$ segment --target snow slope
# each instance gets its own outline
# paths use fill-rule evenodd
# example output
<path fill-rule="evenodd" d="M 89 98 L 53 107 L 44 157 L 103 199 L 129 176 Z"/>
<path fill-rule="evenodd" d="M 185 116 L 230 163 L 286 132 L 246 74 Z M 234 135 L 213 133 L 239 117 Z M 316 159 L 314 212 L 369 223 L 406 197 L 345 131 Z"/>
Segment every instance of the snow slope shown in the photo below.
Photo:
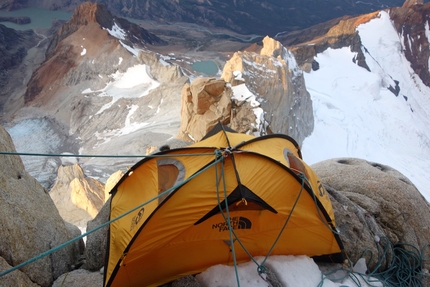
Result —
<path fill-rule="evenodd" d="M 304 140 L 302 149 L 304 159 L 309 165 L 327 159 L 341 157 L 356 157 L 390 166 L 398 170 L 411 180 L 428 201 L 430 201 L 430 90 L 413 71 L 402 51 L 401 39 L 392 24 L 388 14 L 382 10 L 379 17 L 357 27 L 363 46 L 370 72 L 351 61 L 356 55 L 348 48 L 328 49 L 314 59 L 321 65 L 319 70 L 304 74 L 307 88 L 312 97 L 315 122 L 314 132 Z M 387 88 L 396 86 L 395 80 L 399 82 L 400 92 L 398 97 Z"/>

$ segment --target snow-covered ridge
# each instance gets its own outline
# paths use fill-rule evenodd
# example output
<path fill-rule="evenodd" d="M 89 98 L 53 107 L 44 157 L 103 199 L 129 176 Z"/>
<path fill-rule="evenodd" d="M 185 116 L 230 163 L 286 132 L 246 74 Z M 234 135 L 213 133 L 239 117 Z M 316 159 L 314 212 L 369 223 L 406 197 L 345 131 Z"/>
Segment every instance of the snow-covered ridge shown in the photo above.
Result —
<path fill-rule="evenodd" d="M 341 157 L 356 157 L 388 165 L 398 170 L 410 179 L 430 202 L 430 173 L 430 129 L 430 90 L 413 71 L 402 50 L 401 39 L 392 24 L 389 15 L 381 11 L 379 17 L 357 27 L 362 43 L 367 63 L 371 72 L 353 63 L 354 53 L 347 47 L 340 49 L 328 49 L 314 58 L 319 64 L 319 70 L 304 74 L 307 88 L 312 97 L 315 121 L 314 132 L 303 142 L 303 152 L 304 160 L 311 164 L 325 159 Z M 396 97 L 388 88 L 397 81 L 401 92 Z"/>

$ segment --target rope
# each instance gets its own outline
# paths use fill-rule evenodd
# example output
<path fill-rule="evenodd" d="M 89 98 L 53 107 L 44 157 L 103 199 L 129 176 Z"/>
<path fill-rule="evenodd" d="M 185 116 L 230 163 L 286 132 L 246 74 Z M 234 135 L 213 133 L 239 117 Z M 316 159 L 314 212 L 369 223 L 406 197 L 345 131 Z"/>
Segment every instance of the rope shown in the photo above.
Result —
<path fill-rule="evenodd" d="M 49 250 L 42 253 L 24 262 L 15 266 L 8 270 L 4 271 L 0 273 L 0 277 L 1 277 L 36 261 L 55 252 L 80 239 L 87 236 L 92 233 L 104 227 L 109 225 L 114 222 L 139 209 L 153 201 L 169 193 L 179 187 L 183 185 L 192 179 L 218 163 L 223 160 L 222 156 L 221 158 L 215 158 L 214 162 L 208 165 L 204 168 L 198 172 L 188 178 L 182 182 L 165 191 L 161 193 L 157 196 L 143 203 L 111 220 L 104 223 L 93 229 L 62 244 Z"/>
<path fill-rule="evenodd" d="M 398 243 L 393 245 L 386 237 L 382 238 L 385 243 L 382 247 L 381 241 L 377 241 L 378 259 L 374 269 L 366 274 L 354 272 L 351 264 L 346 268 L 338 269 L 326 274 L 321 274 L 322 278 L 318 286 L 322 286 L 325 279 L 329 278 L 333 281 L 342 281 L 349 277 L 358 287 L 361 287 L 361 280 L 365 282 L 368 286 L 377 286 L 371 283 L 377 283 L 392 287 L 423 287 L 423 279 L 430 279 L 430 275 L 423 272 L 423 266 L 424 262 L 430 261 L 430 257 L 424 257 L 429 244 L 425 245 L 421 250 L 412 245 L 404 243 Z M 288 223 L 302 193 L 305 182 L 309 183 L 304 175 L 300 174 L 302 181 L 302 185 L 297 198 L 279 234 L 265 258 L 261 264 L 257 262 L 245 247 L 231 226 L 231 222 L 230 213 L 228 207 L 226 185 L 224 174 L 224 156 L 218 149 L 215 153 L 215 158 L 214 162 L 210 164 L 184 181 L 161 193 L 157 196 L 141 204 L 119 216 L 93 229 L 62 244 L 9 269 L 0 273 L 1 277 L 34 262 L 63 248 L 101 229 L 139 209 L 153 201 L 171 192 L 213 166 L 216 166 L 216 188 L 218 199 L 218 203 L 223 217 L 228 225 L 230 233 L 230 241 L 238 286 L 240 286 L 240 281 L 237 268 L 236 254 L 234 248 L 234 240 L 236 240 L 251 259 L 256 263 L 259 274 L 266 273 L 266 268 L 264 265 L 280 238 Z M 159 154 L 157 155 L 93 155 L 26 153 L 10 152 L 0 152 L 3 155 L 36 156 L 59 157 L 101 157 L 105 158 L 166 157 L 172 157 L 172 154 L 166 155 Z M 224 213 L 221 206 L 219 186 L 222 177 L 224 196 L 226 203 L 226 213 Z M 322 221 L 334 233 L 338 234 L 340 232 L 334 229 L 324 219 L 317 206 L 318 214 Z M 335 274 L 339 269 L 347 272 L 345 276 L 338 278 L 330 278 L 331 275 Z M 374 257 L 372 250 L 365 250 L 362 255 L 370 254 L 369 265 L 372 261 Z M 207 154 L 176 154 L 173 156 L 207 156 Z M 218 174 L 218 164 L 221 163 L 221 175 Z M 315 204 L 317 199 L 313 194 Z"/>
<path fill-rule="evenodd" d="M 263 266 L 272 252 L 274 248 L 279 240 L 289 221 L 299 200 L 301 196 L 304 186 L 305 180 L 306 178 L 304 174 L 300 174 L 301 179 L 302 177 L 302 182 L 300 190 L 298 195 L 295 201 L 287 218 L 280 232 L 277 237 L 268 253 L 263 261 L 260 265 Z M 264 273 L 266 273 L 265 271 L 265 267 L 264 269 Z M 259 274 L 261 274 L 260 271 Z"/>
<path fill-rule="evenodd" d="M 233 255 L 233 259 L 235 271 L 236 279 L 238 285 L 236 286 L 240 287 L 240 281 L 237 266 L 236 256 L 234 244 L 233 231 L 231 224 L 230 214 L 228 206 L 228 199 L 226 189 L 227 191 L 226 185 L 224 169 L 224 156 L 225 155 L 221 154 L 218 156 L 222 159 L 221 164 L 221 174 L 223 186 L 225 202 L 226 207 L 227 219 L 225 217 L 222 209 L 218 186 L 219 184 L 218 173 L 218 169 L 216 166 L 216 191 L 217 195 L 218 205 L 223 216 L 228 225 L 230 236 L 230 242 L 231 250 Z"/>
<path fill-rule="evenodd" d="M 322 287 L 325 279 L 329 279 L 332 281 L 342 281 L 349 278 L 359 287 L 363 286 L 361 282 L 367 283 L 366 286 L 380 286 L 380 285 L 392 287 L 424 287 L 423 280 L 430 280 L 430 275 L 424 273 L 423 268 L 425 262 L 430 261 L 430 257 L 424 257 L 429 244 L 427 244 L 420 250 L 411 244 L 401 243 L 393 244 L 385 237 L 377 240 L 378 259 L 373 270 L 366 273 L 354 272 L 352 264 L 345 265 L 348 268 L 339 268 L 323 275 L 318 287 Z M 367 254 L 371 257 L 365 265 L 370 266 L 374 258 L 374 254 L 370 249 L 366 249 L 361 256 L 364 259 Z M 346 271 L 345 276 L 334 278 L 329 277 L 340 270 Z M 378 282 L 378 285 L 373 284 Z"/>
<path fill-rule="evenodd" d="M 256 261 L 243 244 L 233 229 L 231 225 L 230 214 L 228 207 L 225 178 L 224 175 L 224 154 L 219 155 L 223 160 L 221 163 L 221 174 L 223 183 L 225 204 L 226 208 L 226 212 L 224 214 L 221 204 L 218 187 L 219 183 L 218 169 L 216 169 L 216 188 L 218 203 L 219 208 L 221 212 L 220 212 L 228 226 L 230 234 L 230 242 L 232 250 L 235 271 L 238 287 L 240 287 L 240 281 L 237 268 L 236 256 L 234 248 L 234 239 L 236 239 L 239 244 L 247 254 L 252 261 L 257 265 L 257 269 L 258 273 L 262 279 L 266 281 L 270 286 L 271 284 L 265 280 L 261 274 L 266 273 L 267 270 L 264 264 L 269 257 L 278 242 L 290 219 L 303 191 L 306 178 L 304 174 L 299 174 L 302 179 L 301 187 L 297 197 L 285 222 L 281 230 L 263 261 L 260 265 L 257 261 Z M 238 176 L 233 156 L 232 158 L 231 156 L 236 174 Z M 233 151 L 229 150 L 229 154 L 233 153 Z M 238 184 L 240 181 L 238 178 Z"/>
<path fill-rule="evenodd" d="M 167 157 L 172 157 L 172 154 L 142 155 L 111 155 L 89 154 L 56 154 L 36 153 L 14 152 L 4 152 L 0 151 L 0 155 L 6 155 L 25 156 L 29 156 L 52 157 L 70 157 L 101 158 L 146 158 Z M 203 153 L 201 154 L 174 154 L 175 157 L 192 156 L 206 156 L 211 154 L 213 153 Z"/>

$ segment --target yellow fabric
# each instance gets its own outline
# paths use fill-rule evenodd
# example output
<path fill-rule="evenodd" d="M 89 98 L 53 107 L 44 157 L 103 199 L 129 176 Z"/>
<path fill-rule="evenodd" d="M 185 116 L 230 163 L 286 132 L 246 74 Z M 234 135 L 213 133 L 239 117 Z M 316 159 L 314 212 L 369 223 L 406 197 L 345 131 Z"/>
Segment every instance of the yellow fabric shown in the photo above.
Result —
<path fill-rule="evenodd" d="M 158 206 L 158 199 L 145 206 L 143 213 L 139 215 L 139 210 L 113 223 L 110 230 L 110 245 L 105 286 L 159 286 L 186 275 L 199 273 L 216 264 L 233 264 L 228 227 L 222 213 L 218 211 L 212 216 L 207 215 L 224 200 L 224 185 L 227 196 L 238 189 L 239 182 L 259 198 L 257 203 L 251 201 L 252 196 L 244 199 L 251 202 L 246 208 L 242 208 L 246 202 L 229 203 L 229 215 L 224 208 L 224 216 L 229 216 L 231 224 L 239 239 L 252 256 L 266 256 L 280 233 L 287 219 L 291 215 L 290 219 L 271 255 L 302 255 L 315 256 L 339 253 L 341 249 L 332 232 L 327 226 L 329 221 L 335 228 L 334 215 L 330 200 L 314 172 L 300 159 L 297 148 L 287 139 L 280 137 L 272 137 L 247 143 L 256 137 L 228 132 L 228 142 L 223 131 L 203 141 L 192 145 L 185 149 L 168 151 L 171 159 L 181 162 L 185 169 L 185 180 L 192 178 L 182 186 L 173 192 Z M 133 173 L 122 180 L 112 198 L 111 219 L 158 195 L 160 188 L 158 172 L 167 172 L 171 167 L 157 167 L 156 159 L 150 159 L 134 167 Z M 232 147 L 241 144 L 240 148 L 232 154 L 224 152 L 224 168 L 219 164 L 201 173 L 195 174 L 215 160 L 215 150 L 226 148 L 229 142 Z M 238 262 L 250 261 L 249 257 L 236 240 L 234 244 Z M 289 161 L 303 169 L 308 181 L 303 183 L 297 175 L 300 172 L 289 170 Z M 330 218 L 326 220 L 316 205 L 314 195 Z M 308 184 L 312 187 L 311 194 L 301 187 Z M 276 213 L 260 206 L 261 202 L 270 206 Z M 293 205 L 298 197 L 298 203 L 292 212 Z M 173 179 L 169 178 L 168 183 L 172 185 Z M 200 224 L 195 223 L 205 218 Z M 186 153 L 190 156 L 179 156 Z"/>

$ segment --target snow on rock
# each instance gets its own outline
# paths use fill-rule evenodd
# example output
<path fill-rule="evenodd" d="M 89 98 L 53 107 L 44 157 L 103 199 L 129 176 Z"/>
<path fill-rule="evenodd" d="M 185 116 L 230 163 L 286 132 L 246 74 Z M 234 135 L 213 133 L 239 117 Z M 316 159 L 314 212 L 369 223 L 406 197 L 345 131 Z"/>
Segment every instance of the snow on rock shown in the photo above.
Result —
<path fill-rule="evenodd" d="M 109 33 L 109 34 L 118 39 L 125 40 L 127 34 L 126 33 L 126 32 L 115 23 L 114 24 L 111 29 L 106 29 Z"/>

